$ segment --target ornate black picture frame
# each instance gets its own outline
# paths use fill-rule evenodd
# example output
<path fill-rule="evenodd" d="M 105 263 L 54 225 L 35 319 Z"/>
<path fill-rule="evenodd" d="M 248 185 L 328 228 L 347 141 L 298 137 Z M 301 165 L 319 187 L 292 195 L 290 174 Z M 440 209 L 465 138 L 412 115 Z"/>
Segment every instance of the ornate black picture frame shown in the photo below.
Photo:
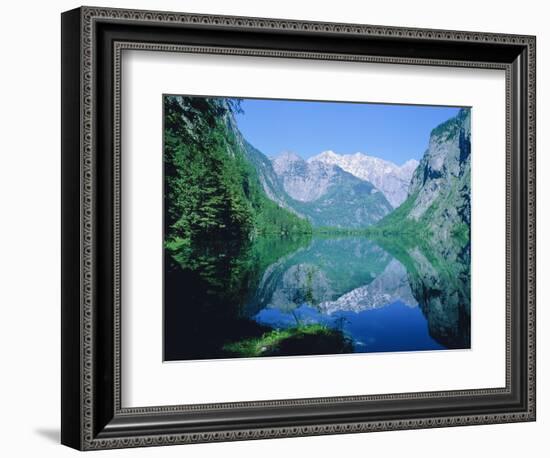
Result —
<path fill-rule="evenodd" d="M 82 7 L 62 14 L 62 444 L 82 450 L 237 440 L 527 421 L 535 421 L 535 37 L 528 36 L 237 17 Z M 506 71 L 506 199 L 506 384 L 505 388 L 340 397 L 130 408 L 121 407 L 120 220 L 120 58 L 123 49 L 350 61 L 497 69 Z"/>

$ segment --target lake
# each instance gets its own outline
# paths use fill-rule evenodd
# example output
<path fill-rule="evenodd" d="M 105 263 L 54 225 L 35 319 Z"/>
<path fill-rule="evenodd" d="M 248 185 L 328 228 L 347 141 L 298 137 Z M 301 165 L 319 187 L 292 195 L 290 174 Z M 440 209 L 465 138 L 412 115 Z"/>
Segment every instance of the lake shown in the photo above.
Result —
<path fill-rule="evenodd" d="M 470 348 L 470 263 L 469 246 L 449 249 L 391 239 L 372 240 L 364 236 L 306 236 L 293 238 L 263 237 L 249 243 L 210 242 L 181 254 L 176 261 L 166 256 L 165 283 L 165 360 L 213 359 L 218 358 L 303 355 L 461 349 Z"/>

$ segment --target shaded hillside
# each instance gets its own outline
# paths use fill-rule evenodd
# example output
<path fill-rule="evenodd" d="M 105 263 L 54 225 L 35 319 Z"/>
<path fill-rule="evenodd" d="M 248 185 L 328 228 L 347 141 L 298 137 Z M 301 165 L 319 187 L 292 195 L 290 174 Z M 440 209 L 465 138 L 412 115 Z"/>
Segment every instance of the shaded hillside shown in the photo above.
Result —
<path fill-rule="evenodd" d="M 165 227 L 165 239 L 168 250 L 179 250 L 189 245 L 191 241 L 213 239 L 244 239 L 263 234 L 283 234 L 311 232 L 310 224 L 295 214 L 283 208 L 267 196 L 256 168 L 248 158 L 249 154 L 233 121 L 233 112 L 239 109 L 238 101 L 231 99 L 213 99 L 198 97 L 165 96 L 164 103 Z"/>

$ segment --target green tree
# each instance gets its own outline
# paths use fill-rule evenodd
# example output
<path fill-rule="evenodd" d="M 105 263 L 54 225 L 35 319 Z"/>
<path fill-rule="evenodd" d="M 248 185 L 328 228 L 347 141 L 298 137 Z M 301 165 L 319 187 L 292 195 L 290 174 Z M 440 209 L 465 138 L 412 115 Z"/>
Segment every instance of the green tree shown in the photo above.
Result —
<path fill-rule="evenodd" d="M 226 240 L 243 239 L 265 234 L 311 233 L 309 222 L 282 208 L 266 196 L 254 166 L 248 161 L 242 138 L 236 127 L 234 113 L 241 112 L 240 99 L 222 99 L 195 97 L 166 96 L 164 100 L 164 122 L 165 218 L 167 246 L 174 248 L 188 246 L 198 241 L 218 239 Z"/>

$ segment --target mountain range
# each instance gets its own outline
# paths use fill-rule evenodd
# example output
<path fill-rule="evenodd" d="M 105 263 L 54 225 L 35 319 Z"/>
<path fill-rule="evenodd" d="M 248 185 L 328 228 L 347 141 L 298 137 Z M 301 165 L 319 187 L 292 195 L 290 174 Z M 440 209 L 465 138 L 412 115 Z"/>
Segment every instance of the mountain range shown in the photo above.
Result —
<path fill-rule="evenodd" d="M 433 129 L 420 162 L 409 161 L 400 166 L 365 154 L 342 155 L 327 151 L 306 160 L 289 151 L 271 159 L 246 140 L 237 123 L 239 99 L 172 96 L 164 96 L 164 161 L 165 333 L 164 350 L 168 360 L 244 356 L 347 353 L 351 351 L 348 333 L 364 346 L 363 327 L 366 321 L 353 316 L 396 302 L 420 308 L 428 323 L 421 330 L 446 348 L 470 348 L 470 110 L 466 109 Z M 280 333 L 279 320 L 290 321 Z"/>
<path fill-rule="evenodd" d="M 381 191 L 370 182 L 345 171 L 338 166 L 320 161 L 305 161 L 297 155 L 291 152 L 284 152 L 272 159 L 273 170 L 278 177 L 284 189 L 293 201 L 289 205 L 300 214 L 306 216 L 315 227 L 359 228 L 368 226 L 378 221 L 394 209 Z"/>
<path fill-rule="evenodd" d="M 410 160 L 401 165 L 362 153 L 346 154 L 325 151 L 306 160 L 291 152 L 284 152 L 276 157 L 269 158 L 248 142 L 239 129 L 234 116 L 237 100 L 168 96 L 165 100 L 165 170 L 166 182 L 168 238 L 178 245 L 183 240 L 191 240 L 196 236 L 231 238 L 249 237 L 253 234 L 311 232 L 312 228 L 326 227 L 359 229 L 374 225 L 386 229 L 429 229 L 444 241 L 456 236 L 464 238 L 469 235 L 470 151 L 469 110 L 461 110 L 458 115 L 433 129 L 427 150 L 420 161 Z"/>
<path fill-rule="evenodd" d="M 382 192 L 393 208 L 397 208 L 408 196 L 408 189 L 412 175 L 420 162 L 412 158 L 400 166 L 390 161 L 360 153 L 340 155 L 330 150 L 321 153 L 308 159 L 309 163 L 319 162 L 338 166 L 343 170 L 363 180 L 369 181 Z"/>

